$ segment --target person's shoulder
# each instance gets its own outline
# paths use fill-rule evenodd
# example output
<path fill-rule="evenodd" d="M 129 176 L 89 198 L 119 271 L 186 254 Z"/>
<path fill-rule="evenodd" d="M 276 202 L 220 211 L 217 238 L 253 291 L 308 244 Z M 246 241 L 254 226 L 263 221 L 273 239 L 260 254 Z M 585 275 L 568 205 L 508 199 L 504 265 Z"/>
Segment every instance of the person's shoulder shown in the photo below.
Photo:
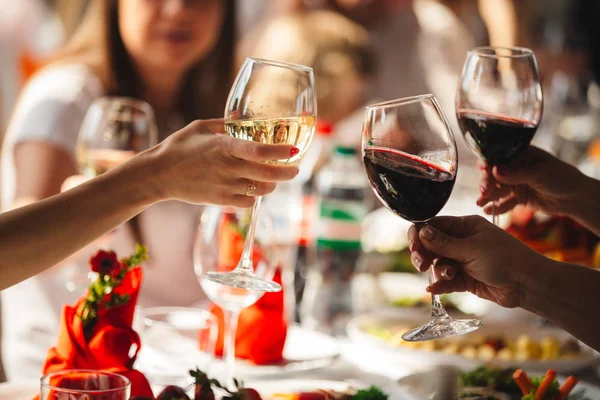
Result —
<path fill-rule="evenodd" d="M 90 105 L 103 94 L 103 89 L 100 81 L 90 68 L 84 65 L 76 64 L 50 65 L 35 74 L 23 89 L 9 124 L 7 132 L 7 139 L 9 143 L 27 140 L 46 141 L 53 141 L 71 151 L 74 145 L 81 124 Z"/>
<path fill-rule="evenodd" d="M 53 98 L 74 101 L 80 96 L 85 95 L 95 97 L 100 96 L 103 90 L 100 80 L 88 66 L 81 64 L 58 64 L 45 67 L 32 77 L 25 87 L 21 98 L 30 97 L 36 98 L 47 96 Z"/>

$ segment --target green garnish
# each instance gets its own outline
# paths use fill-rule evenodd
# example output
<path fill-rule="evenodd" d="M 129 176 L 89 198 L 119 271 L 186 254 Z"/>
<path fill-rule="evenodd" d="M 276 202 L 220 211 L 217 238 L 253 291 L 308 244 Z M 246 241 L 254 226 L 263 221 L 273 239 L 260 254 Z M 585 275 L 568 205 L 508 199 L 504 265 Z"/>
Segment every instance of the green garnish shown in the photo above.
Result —
<path fill-rule="evenodd" d="M 384 393 L 381 389 L 375 386 L 370 386 L 369 388 L 357 391 L 351 398 L 353 400 L 388 400 L 388 395 Z"/>

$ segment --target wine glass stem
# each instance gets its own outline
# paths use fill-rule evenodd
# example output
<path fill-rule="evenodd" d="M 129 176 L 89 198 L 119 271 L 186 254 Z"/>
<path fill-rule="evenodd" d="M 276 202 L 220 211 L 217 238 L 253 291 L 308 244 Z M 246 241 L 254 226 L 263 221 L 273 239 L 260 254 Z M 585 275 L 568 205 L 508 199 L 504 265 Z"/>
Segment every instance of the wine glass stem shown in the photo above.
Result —
<path fill-rule="evenodd" d="M 241 260 L 237 267 L 236 266 L 235 272 L 240 272 L 248 274 L 253 274 L 254 271 L 252 261 L 252 255 L 254 240 L 255 230 L 261 203 L 263 197 L 257 197 L 251 213 L 250 220 L 249 228 L 246 236 Z"/>
<path fill-rule="evenodd" d="M 436 294 L 431 295 L 432 302 L 431 317 L 434 318 L 440 318 L 447 317 L 447 313 L 440 300 L 440 296 Z M 428 278 L 430 286 L 434 284 L 436 280 L 435 279 L 434 265 L 432 264 L 428 271 Z"/>
<path fill-rule="evenodd" d="M 496 213 L 496 203 L 494 200 L 492 203 L 492 223 L 497 226 L 498 226 L 498 216 Z"/>
<path fill-rule="evenodd" d="M 233 381 L 235 368 L 235 353 L 236 355 L 235 342 L 239 316 L 239 311 L 224 310 L 224 325 L 225 329 L 224 342 L 224 358 L 225 362 L 224 385 L 230 389 L 235 389 Z"/>
<path fill-rule="evenodd" d="M 440 296 L 436 294 L 432 294 L 431 297 L 432 302 L 431 315 L 431 319 L 438 318 L 444 318 L 448 317 L 448 315 L 440 300 Z M 435 263 L 433 263 L 428 270 L 428 276 L 429 286 L 432 286 L 436 282 L 435 275 Z M 415 224 L 418 230 L 419 230 L 426 226 L 428 222 Z"/>

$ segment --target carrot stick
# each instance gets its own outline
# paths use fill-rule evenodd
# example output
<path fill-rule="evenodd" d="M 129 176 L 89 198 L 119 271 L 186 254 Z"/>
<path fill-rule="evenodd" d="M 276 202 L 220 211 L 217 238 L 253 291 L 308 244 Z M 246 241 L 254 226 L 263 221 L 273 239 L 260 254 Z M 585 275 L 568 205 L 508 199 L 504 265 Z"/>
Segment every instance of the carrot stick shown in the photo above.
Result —
<path fill-rule="evenodd" d="M 578 383 L 578 379 L 572 376 L 569 376 L 565 381 L 560 389 L 559 394 L 559 395 L 556 400 L 566 400 L 567 397 L 576 385 Z"/>
<path fill-rule="evenodd" d="M 535 395 L 534 399 L 537 400 L 543 400 L 543 397 L 545 393 L 554 380 L 556 379 L 557 373 L 555 370 L 549 369 L 546 373 L 544 380 L 543 380 L 538 389 Z"/>
<path fill-rule="evenodd" d="M 513 378 L 521 390 L 524 396 L 530 393 L 531 389 L 531 382 L 524 370 L 520 369 L 518 369 L 513 373 Z"/>

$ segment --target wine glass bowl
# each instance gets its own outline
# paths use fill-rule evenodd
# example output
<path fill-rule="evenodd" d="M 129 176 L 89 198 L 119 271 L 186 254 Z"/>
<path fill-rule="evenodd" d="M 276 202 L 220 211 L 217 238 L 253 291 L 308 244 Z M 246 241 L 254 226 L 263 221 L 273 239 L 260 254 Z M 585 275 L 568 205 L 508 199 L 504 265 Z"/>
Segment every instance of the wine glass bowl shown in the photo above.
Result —
<path fill-rule="evenodd" d="M 77 157 L 81 173 L 90 178 L 97 176 L 121 164 L 139 152 L 149 149 L 158 143 L 158 135 L 153 111 L 151 106 L 147 103 L 139 100 L 123 97 L 103 97 L 94 101 L 87 112 L 79 134 L 77 146 Z"/>
<path fill-rule="evenodd" d="M 299 151 L 288 159 L 269 161 L 274 164 L 296 164 L 308 149 L 313 137 L 316 123 L 316 96 L 313 69 L 302 65 L 251 58 L 247 58 L 240 70 L 229 94 L 225 110 L 225 130 L 231 136 L 239 139 L 268 144 L 293 144 Z M 229 272 L 210 271 L 203 276 L 208 280 L 221 285 L 254 291 L 272 292 L 281 291 L 281 285 L 271 281 L 259 278 L 255 273 L 252 265 L 254 225 L 258 217 L 262 197 L 257 197 L 250 218 L 251 222 L 242 255 L 236 268 Z"/>
<path fill-rule="evenodd" d="M 425 225 L 444 207 L 452 192 L 456 178 L 458 163 L 457 148 L 451 128 L 445 115 L 435 96 L 427 94 L 367 106 L 362 137 L 362 151 L 364 167 L 372 188 L 377 196 L 387 208 L 404 219 L 414 223 L 420 228 Z M 439 296 L 432 295 L 432 311 L 430 321 L 425 325 L 405 333 L 402 338 L 408 341 L 421 341 L 447 337 L 468 333 L 479 328 L 481 322 L 477 320 L 454 320 L 447 314 L 440 301 Z M 430 286 L 434 281 L 433 265 L 429 269 L 429 278 Z"/>
<path fill-rule="evenodd" d="M 477 47 L 468 52 L 456 95 L 456 114 L 462 132 L 469 147 L 491 167 L 509 163 L 523 153 L 530 144 L 541 121 L 543 109 L 543 98 L 537 63 L 534 53 L 529 49 L 517 47 Z M 493 222 L 497 224 L 495 210 L 491 213 Z"/>
<path fill-rule="evenodd" d="M 270 144 L 293 144 L 300 152 L 286 160 L 277 160 L 282 163 L 297 163 L 307 150 L 313 138 L 316 121 L 316 97 L 313 70 L 303 65 L 252 58 L 248 58 L 240 70 L 227 101 L 225 113 L 225 125 L 227 134 L 240 139 Z"/>
<path fill-rule="evenodd" d="M 377 196 L 388 209 L 411 222 L 425 222 L 435 216 L 447 202 L 455 182 L 457 165 L 457 153 L 453 135 L 437 101 L 433 95 L 423 95 L 376 104 L 367 107 L 363 135 L 363 159 L 368 178 Z M 436 132 L 449 132 L 445 136 Z M 408 174 L 396 174 L 404 170 Z"/>

